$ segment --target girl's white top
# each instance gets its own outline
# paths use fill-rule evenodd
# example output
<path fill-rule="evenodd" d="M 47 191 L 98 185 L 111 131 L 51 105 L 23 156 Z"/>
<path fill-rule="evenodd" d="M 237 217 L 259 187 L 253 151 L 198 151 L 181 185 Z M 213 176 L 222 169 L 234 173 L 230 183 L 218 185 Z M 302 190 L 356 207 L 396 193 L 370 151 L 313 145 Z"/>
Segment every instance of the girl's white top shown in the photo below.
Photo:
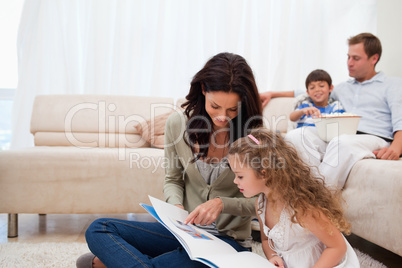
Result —
<path fill-rule="evenodd" d="M 261 194 L 258 199 L 258 208 L 260 220 L 263 224 L 263 230 L 268 239 L 269 246 L 284 260 L 286 268 L 311 268 L 317 262 L 326 246 L 309 230 L 297 224 L 291 222 L 289 212 L 284 208 L 281 213 L 279 221 L 272 229 L 268 228 L 265 223 L 266 200 L 264 194 Z M 337 267 L 360 267 L 358 259 L 353 249 L 345 239 L 347 246 L 347 252 L 341 262 Z"/>

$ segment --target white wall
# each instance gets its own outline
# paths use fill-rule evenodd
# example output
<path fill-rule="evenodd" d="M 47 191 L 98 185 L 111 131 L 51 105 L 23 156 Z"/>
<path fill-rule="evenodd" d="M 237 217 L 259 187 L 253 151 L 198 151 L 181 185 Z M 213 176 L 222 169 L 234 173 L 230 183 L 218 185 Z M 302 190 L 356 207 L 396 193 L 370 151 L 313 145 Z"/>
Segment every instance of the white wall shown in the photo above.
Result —
<path fill-rule="evenodd" d="M 377 23 L 377 36 L 381 39 L 383 51 L 381 59 L 376 68 L 377 71 L 383 71 L 388 76 L 393 76 L 402 77 L 402 36 L 401 32 L 402 26 L 402 17 L 400 13 L 402 9 L 402 0 L 378 0 L 377 4 L 378 6 Z"/>
<path fill-rule="evenodd" d="M 23 0 L 15 0 L 11 1 L 7 0 L 0 0 L 0 34 L 1 38 L 0 47 L 0 95 L 8 94 L 2 90 L 4 88 L 17 88 L 17 72 L 18 74 L 17 65 L 17 53 L 16 48 L 17 32 L 22 8 L 23 4 Z"/>

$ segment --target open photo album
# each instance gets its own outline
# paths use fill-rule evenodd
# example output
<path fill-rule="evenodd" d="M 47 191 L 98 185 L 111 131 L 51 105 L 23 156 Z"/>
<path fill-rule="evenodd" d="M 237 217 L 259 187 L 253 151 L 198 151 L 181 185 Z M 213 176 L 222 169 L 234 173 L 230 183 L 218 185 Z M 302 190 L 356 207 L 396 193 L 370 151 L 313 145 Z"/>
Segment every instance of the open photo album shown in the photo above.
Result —
<path fill-rule="evenodd" d="M 211 267 L 230 268 L 243 267 L 266 267 L 264 268 L 275 267 L 267 259 L 255 253 L 246 251 L 242 252 L 237 252 L 232 246 L 220 239 L 195 225 L 182 223 L 187 218 L 188 212 L 175 206 L 155 198 L 149 196 L 152 206 L 141 203 L 140 205 L 175 236 L 185 249 L 192 260 L 201 262 Z"/>

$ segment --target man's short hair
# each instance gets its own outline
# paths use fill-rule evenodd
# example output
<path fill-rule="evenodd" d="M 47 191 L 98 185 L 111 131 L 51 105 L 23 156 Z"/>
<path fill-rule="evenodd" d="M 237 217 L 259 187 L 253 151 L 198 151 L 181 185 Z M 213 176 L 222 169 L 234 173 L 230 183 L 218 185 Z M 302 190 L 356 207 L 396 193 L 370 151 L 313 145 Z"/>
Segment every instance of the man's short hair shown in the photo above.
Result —
<path fill-rule="evenodd" d="M 376 63 L 377 64 L 380 59 L 382 52 L 382 48 L 380 40 L 374 35 L 370 33 L 361 33 L 348 39 L 348 43 L 349 45 L 353 45 L 361 43 L 363 43 L 365 52 L 369 58 L 374 55 L 378 53 L 378 59 Z"/>
<path fill-rule="evenodd" d="M 307 76 L 305 84 L 306 84 L 306 89 L 308 89 L 308 87 L 311 82 L 322 81 L 327 82 L 329 87 L 332 85 L 332 80 L 330 76 L 326 71 L 319 69 L 313 71 Z"/>

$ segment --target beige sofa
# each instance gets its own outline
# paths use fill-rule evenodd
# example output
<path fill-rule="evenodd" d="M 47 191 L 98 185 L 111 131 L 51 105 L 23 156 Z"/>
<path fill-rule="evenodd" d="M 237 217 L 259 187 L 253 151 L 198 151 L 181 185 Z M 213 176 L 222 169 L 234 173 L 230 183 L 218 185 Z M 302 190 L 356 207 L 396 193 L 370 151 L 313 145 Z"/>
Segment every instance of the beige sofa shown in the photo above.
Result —
<path fill-rule="evenodd" d="M 155 148 L 157 138 L 151 139 L 133 126 L 150 118 L 160 119 L 148 124 L 154 125 L 164 119 L 162 115 L 175 110 L 174 100 L 169 98 L 152 98 L 125 96 L 62 95 L 58 96 L 38 96 L 35 101 L 31 123 L 31 131 L 35 139 L 35 147 L 23 149 L 0 152 L 0 213 L 9 213 L 9 236 L 17 235 L 16 213 L 41 213 L 45 214 L 58 213 L 72 214 L 79 213 L 132 213 L 145 212 L 138 204 L 148 200 L 147 195 L 163 198 L 162 187 L 164 174 L 163 165 L 163 149 Z M 402 256 L 402 229 L 399 224 L 402 219 L 402 161 L 389 161 L 366 159 L 358 162 L 352 170 L 344 188 L 343 195 L 347 203 L 346 214 L 352 225 L 352 231 L 357 235 Z M 293 110 L 294 98 L 277 98 L 272 100 L 264 110 L 265 126 L 285 134 L 288 129 L 288 115 Z"/>
<path fill-rule="evenodd" d="M 163 162 L 164 156 L 162 149 L 152 147 L 150 143 L 143 138 L 135 125 L 152 117 L 172 111 L 174 107 L 174 100 L 170 98 L 152 98 L 127 96 L 55 95 L 53 96 L 39 96 L 35 98 L 31 122 L 31 131 L 34 137 L 35 147 L 0 152 L 0 213 L 9 213 L 9 236 L 17 236 L 17 220 L 16 213 L 37 213 L 42 214 L 63 213 L 67 214 L 84 213 L 145 213 L 138 202 L 146 202 L 149 195 L 163 199 L 162 187 L 164 176 Z"/>

